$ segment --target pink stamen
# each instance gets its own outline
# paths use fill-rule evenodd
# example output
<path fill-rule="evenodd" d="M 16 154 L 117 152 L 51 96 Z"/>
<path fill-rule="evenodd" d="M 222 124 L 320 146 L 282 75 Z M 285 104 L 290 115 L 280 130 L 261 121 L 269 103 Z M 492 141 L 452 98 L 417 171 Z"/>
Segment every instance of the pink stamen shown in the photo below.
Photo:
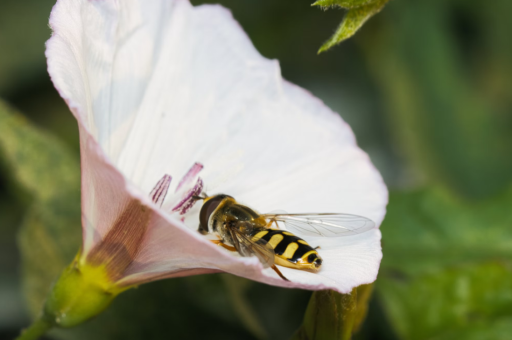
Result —
<path fill-rule="evenodd" d="M 201 178 L 199 178 L 194 186 L 194 187 L 187 191 L 180 202 L 172 209 L 173 212 L 177 211 L 182 215 L 183 215 L 190 210 L 197 201 L 198 200 L 193 197 L 200 195 L 202 191 L 203 187 L 203 182 Z"/>
<path fill-rule="evenodd" d="M 197 174 L 203 169 L 203 165 L 199 163 L 196 162 L 192 167 L 181 180 L 178 185 L 176 189 L 176 193 L 180 190 L 183 185 L 187 184 L 194 179 Z"/>
<path fill-rule="evenodd" d="M 158 182 L 151 192 L 150 193 L 150 197 L 155 204 L 159 206 L 162 206 L 169 188 L 172 178 L 170 175 L 165 174 Z"/>

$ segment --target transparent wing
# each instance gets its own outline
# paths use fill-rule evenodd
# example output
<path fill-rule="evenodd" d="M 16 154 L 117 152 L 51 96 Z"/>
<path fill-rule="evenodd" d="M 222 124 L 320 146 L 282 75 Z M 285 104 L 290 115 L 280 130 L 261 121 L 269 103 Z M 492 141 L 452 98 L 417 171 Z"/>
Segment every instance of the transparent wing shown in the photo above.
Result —
<path fill-rule="evenodd" d="M 262 216 L 267 219 L 285 223 L 286 229 L 298 236 L 313 237 L 339 237 L 359 234 L 375 228 L 375 223 L 371 220 L 365 217 L 350 214 L 332 213 L 309 213 L 299 214 L 277 213 L 263 214 Z"/>
<path fill-rule="evenodd" d="M 258 258 L 265 268 L 270 267 L 274 265 L 274 259 L 275 253 L 273 248 L 264 240 L 260 238 L 257 242 L 252 241 L 251 237 L 242 232 L 235 227 L 230 229 L 234 245 L 234 246 L 240 254 L 245 257 L 255 256 Z"/>

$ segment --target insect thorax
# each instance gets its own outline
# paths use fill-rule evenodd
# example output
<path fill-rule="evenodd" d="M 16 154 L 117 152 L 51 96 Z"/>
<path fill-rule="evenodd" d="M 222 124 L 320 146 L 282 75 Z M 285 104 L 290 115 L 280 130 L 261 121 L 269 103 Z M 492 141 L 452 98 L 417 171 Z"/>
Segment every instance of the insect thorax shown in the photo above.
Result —
<path fill-rule="evenodd" d="M 228 243 L 233 244 L 229 228 L 236 228 L 241 232 L 245 234 L 250 234 L 254 228 L 264 227 L 266 223 L 264 219 L 259 216 L 254 210 L 246 206 L 239 204 L 231 197 L 226 197 L 210 215 L 208 222 L 208 232 L 219 235 L 223 241 Z"/>

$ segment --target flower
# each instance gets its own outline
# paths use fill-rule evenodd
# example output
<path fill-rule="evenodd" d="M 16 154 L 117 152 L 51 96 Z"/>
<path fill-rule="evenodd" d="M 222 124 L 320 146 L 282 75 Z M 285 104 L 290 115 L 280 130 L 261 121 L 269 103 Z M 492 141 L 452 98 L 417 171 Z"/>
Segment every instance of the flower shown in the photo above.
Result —
<path fill-rule="evenodd" d="M 245 258 L 215 245 L 197 232 L 200 204 L 192 205 L 189 197 L 205 188 L 208 193 L 225 193 L 261 212 L 283 209 L 289 212 L 344 212 L 368 217 L 379 225 L 385 214 L 387 190 L 379 174 L 363 151 L 358 148 L 350 127 L 319 100 L 306 91 L 282 79 L 278 62 L 262 58 L 228 10 L 216 5 L 193 6 L 186 0 L 59 0 L 52 11 L 50 22 L 53 34 L 47 45 L 48 69 L 54 84 L 78 121 L 81 151 L 83 245 L 72 267 L 102 278 L 106 290 L 115 294 L 129 287 L 158 279 L 223 271 L 276 286 L 310 289 L 332 289 L 346 294 L 355 286 L 375 281 L 382 255 L 378 228 L 352 237 L 315 239 L 324 260 L 322 269 L 317 273 L 280 268 L 290 282 L 283 281 L 271 268 L 264 269 L 256 257 Z"/>

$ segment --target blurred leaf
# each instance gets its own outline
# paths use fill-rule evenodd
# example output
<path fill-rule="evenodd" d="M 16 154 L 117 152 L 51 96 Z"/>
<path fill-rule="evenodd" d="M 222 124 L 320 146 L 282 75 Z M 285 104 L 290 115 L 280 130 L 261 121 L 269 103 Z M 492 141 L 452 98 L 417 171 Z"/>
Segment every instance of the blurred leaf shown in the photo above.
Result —
<path fill-rule="evenodd" d="M 0 101 L 0 151 L 2 155 L 2 162 L 10 172 L 12 180 L 20 190 L 28 194 L 31 198 L 30 206 L 27 210 L 19 237 L 19 243 L 24 266 L 22 271 L 26 298 L 33 316 L 37 314 L 52 282 L 77 251 L 81 234 L 80 225 L 80 175 L 78 159 L 57 140 L 32 126 L 20 115 L 4 103 Z"/>
<path fill-rule="evenodd" d="M 506 339 L 500 335 L 512 332 L 512 252 L 512 189 L 507 190 L 504 194 L 482 203 L 470 203 L 459 200 L 443 190 L 436 189 L 407 193 L 391 194 L 387 217 L 383 225 L 383 259 L 377 289 L 390 319 L 398 334 L 404 339 Z"/>
<path fill-rule="evenodd" d="M 512 272 L 510 266 L 497 263 L 487 263 L 448 269 L 438 273 L 411 279 L 388 278 L 379 282 L 379 287 L 385 306 L 398 333 L 404 339 L 508 339 L 512 333 Z"/>
<path fill-rule="evenodd" d="M 491 30 L 494 25 L 505 29 L 505 21 L 510 22 L 507 15 L 496 14 L 484 16 L 479 9 L 469 12 L 462 11 L 456 1 L 420 0 L 412 2 L 403 2 L 391 5 L 380 18 L 380 25 L 360 39 L 372 72 L 387 104 L 390 130 L 397 146 L 411 162 L 418 177 L 434 183 L 441 183 L 469 197 L 482 198 L 494 194 L 512 181 L 512 159 L 509 148 L 512 143 L 512 82 L 510 60 L 503 53 L 499 59 L 488 44 L 495 39 L 497 29 Z M 472 75 L 471 71 L 483 70 L 483 76 Z M 508 37 L 508 45 L 512 46 L 512 41 Z M 498 15 L 502 24 L 495 21 Z M 490 82 L 497 85 L 489 87 Z"/>
<path fill-rule="evenodd" d="M 355 1 L 342 1 L 348 4 L 346 7 L 350 8 L 347 12 L 340 25 L 332 36 L 321 47 L 318 52 L 319 53 L 326 51 L 335 45 L 349 38 L 355 34 L 369 18 L 381 11 L 382 9 L 389 0 L 372 0 L 367 4 L 357 7 L 352 7 L 349 3 L 355 6 Z"/>
<path fill-rule="evenodd" d="M 425 273 L 434 273 L 441 268 L 460 264 L 484 261 L 501 261 L 512 257 L 512 189 L 498 196 L 480 203 L 468 202 L 460 199 L 441 189 L 430 189 L 408 193 L 393 193 L 390 197 L 390 202 L 386 218 L 382 227 L 385 253 L 381 268 L 388 270 L 397 270 L 408 275 L 417 275 Z"/>
<path fill-rule="evenodd" d="M 43 201 L 49 201 L 62 195 L 63 192 L 72 191 L 76 193 L 80 185 L 80 170 L 77 157 L 56 139 L 50 135 L 43 132 L 34 127 L 21 115 L 0 100 L 0 145 L 3 155 L 2 159 L 10 169 L 14 180 L 35 199 Z"/>
<path fill-rule="evenodd" d="M 344 340 L 351 339 L 353 333 L 357 332 L 362 324 L 367 313 L 368 304 L 372 289 L 372 285 L 363 285 L 353 289 L 352 294 L 341 294 L 331 290 L 317 291 L 313 293 L 304 317 L 303 324 L 292 338 L 294 340 Z"/>

